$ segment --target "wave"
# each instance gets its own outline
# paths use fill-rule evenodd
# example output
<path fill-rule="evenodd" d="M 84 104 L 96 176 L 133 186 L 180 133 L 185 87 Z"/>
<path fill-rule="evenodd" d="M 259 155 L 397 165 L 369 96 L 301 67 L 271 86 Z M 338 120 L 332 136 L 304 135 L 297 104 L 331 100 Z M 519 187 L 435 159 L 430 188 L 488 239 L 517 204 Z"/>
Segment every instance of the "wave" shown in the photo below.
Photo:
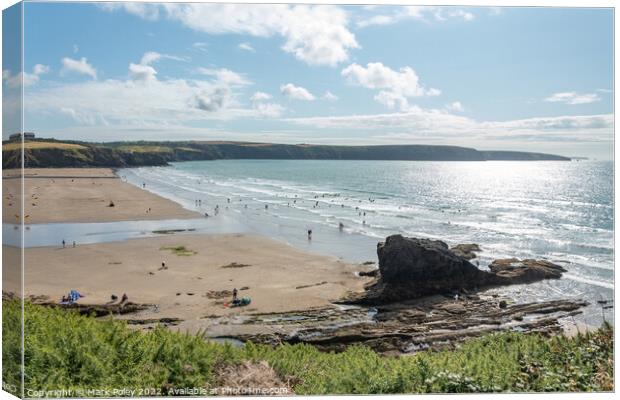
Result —
<path fill-rule="evenodd" d="M 608 289 L 614 290 L 614 283 L 606 282 L 571 274 L 569 273 L 564 273 L 563 278 L 578 282 L 596 286 Z"/>

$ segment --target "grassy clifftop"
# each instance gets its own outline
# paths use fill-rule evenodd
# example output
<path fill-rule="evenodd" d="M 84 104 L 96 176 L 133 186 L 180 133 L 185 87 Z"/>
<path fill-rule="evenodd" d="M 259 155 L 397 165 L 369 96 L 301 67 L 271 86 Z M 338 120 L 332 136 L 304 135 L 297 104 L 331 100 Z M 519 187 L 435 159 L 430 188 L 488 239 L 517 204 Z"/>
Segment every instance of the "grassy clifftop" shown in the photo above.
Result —
<path fill-rule="evenodd" d="M 116 388 L 141 389 L 149 388 L 154 391 L 133 396 L 178 394 L 186 388 L 201 388 L 211 390 L 224 386 L 267 387 L 284 386 L 296 394 L 351 394 L 528 391 L 613 391 L 613 329 L 606 325 L 597 331 L 573 337 L 544 337 L 537 334 L 509 333 L 494 334 L 460 344 L 455 350 L 421 352 L 409 357 L 384 357 L 363 346 L 354 346 L 341 353 L 323 353 L 308 345 L 284 345 L 273 347 L 249 344 L 239 348 L 207 341 L 198 336 L 178 333 L 160 327 L 148 332 L 128 328 L 125 322 L 110 319 L 104 320 L 81 316 L 71 311 L 46 308 L 25 303 L 25 388 L 32 391 L 28 397 L 55 396 L 39 390 L 70 389 L 74 390 L 97 389 L 101 391 L 82 397 L 119 395 L 111 391 Z M 3 305 L 3 380 L 6 387 L 18 390 L 20 384 L 21 304 L 14 300 L 4 300 Z M 252 367 L 256 373 L 251 380 L 234 380 L 250 377 Z"/>
<path fill-rule="evenodd" d="M 539 153 L 492 151 L 480 151 L 470 148 L 451 146 L 411 145 L 348 146 L 309 145 L 305 144 L 293 145 L 264 143 L 183 141 L 175 142 L 121 142 L 93 143 L 72 141 L 64 142 L 53 140 L 39 139 L 26 142 L 24 146 L 25 165 L 32 168 L 51 167 L 120 167 L 165 165 L 170 162 L 177 161 L 226 159 L 295 159 L 350 160 L 418 160 L 451 161 L 518 160 L 570 160 L 565 157 Z M 3 168 L 16 168 L 20 166 L 20 143 L 3 143 Z"/>

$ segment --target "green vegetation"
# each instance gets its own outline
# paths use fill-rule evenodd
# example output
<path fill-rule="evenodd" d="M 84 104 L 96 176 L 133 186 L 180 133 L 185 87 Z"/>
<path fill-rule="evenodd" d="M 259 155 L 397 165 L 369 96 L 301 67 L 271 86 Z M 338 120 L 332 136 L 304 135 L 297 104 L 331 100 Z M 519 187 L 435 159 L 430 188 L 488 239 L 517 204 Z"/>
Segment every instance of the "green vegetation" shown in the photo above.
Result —
<path fill-rule="evenodd" d="M 45 142 L 33 141 L 23 142 L 24 149 L 47 149 L 51 148 L 70 149 L 74 149 L 85 148 L 84 146 L 76 144 L 57 142 Z M 16 150 L 22 147 L 22 142 L 10 142 L 2 145 L 3 152 L 5 150 Z"/>
<path fill-rule="evenodd" d="M 168 141 L 162 142 L 148 141 L 93 143 L 77 141 L 60 141 L 52 139 L 37 139 L 25 142 L 24 159 L 26 167 L 33 168 L 58 167 L 121 167 L 166 165 L 170 162 L 179 161 L 227 159 L 303 159 L 326 160 L 425 160 L 448 161 L 521 160 L 570 160 L 566 157 L 537 153 L 496 151 L 479 151 L 475 149 L 453 146 L 409 145 L 354 146 L 334 146 L 301 144 L 297 145 L 216 141 Z M 3 168 L 17 168 L 21 163 L 20 143 L 6 142 L 3 146 Z"/>
<path fill-rule="evenodd" d="M 197 252 L 193 250 L 188 249 L 184 246 L 165 246 L 160 248 L 160 250 L 168 250 L 177 255 L 178 256 L 191 256 L 197 254 Z"/>
<path fill-rule="evenodd" d="M 132 146 L 129 145 L 125 146 L 118 146 L 117 149 L 122 151 L 129 152 L 137 152 L 146 153 L 151 152 L 156 153 L 160 152 L 169 153 L 173 151 L 173 149 L 169 147 L 161 146 L 151 146 L 147 145 L 139 146 L 136 145 Z"/>
<path fill-rule="evenodd" d="M 237 365 L 266 361 L 284 381 L 288 381 L 296 394 L 396 393 L 526 391 L 613 391 L 613 329 L 607 324 L 597 331 L 570 338 L 561 336 L 548 338 L 535 334 L 509 333 L 495 334 L 466 342 L 453 351 L 429 351 L 398 358 L 380 356 L 368 348 L 356 345 L 341 353 L 323 353 L 308 345 L 282 345 L 275 348 L 251 344 L 239 348 L 206 341 L 199 336 L 177 333 L 162 327 L 146 332 L 130 329 L 123 321 L 80 316 L 74 312 L 25 304 L 25 384 L 27 390 L 151 388 L 164 395 L 181 388 L 211 388 L 221 383 L 219 372 Z M 20 386 L 20 302 L 6 299 L 3 303 L 3 379 L 7 387 Z"/>

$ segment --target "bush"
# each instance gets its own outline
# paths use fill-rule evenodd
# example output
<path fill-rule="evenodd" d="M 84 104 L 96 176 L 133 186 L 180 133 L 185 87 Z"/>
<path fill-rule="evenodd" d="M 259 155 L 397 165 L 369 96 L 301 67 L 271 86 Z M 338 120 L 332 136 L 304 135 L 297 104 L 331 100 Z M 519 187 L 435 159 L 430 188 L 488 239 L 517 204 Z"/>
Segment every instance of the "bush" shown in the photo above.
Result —
<path fill-rule="evenodd" d="M 568 338 L 563 336 L 548 338 L 539 335 L 510 332 L 490 335 L 463 343 L 454 350 L 422 352 L 412 356 L 400 357 L 384 357 L 363 346 L 353 346 L 341 353 L 320 352 L 312 346 L 303 344 L 272 347 L 252 344 L 239 348 L 207 341 L 200 335 L 183 334 L 160 327 L 148 332 L 131 329 L 122 321 L 81 316 L 71 311 L 26 304 L 25 309 L 25 387 L 32 390 L 139 389 L 152 388 L 156 391 L 141 394 L 168 394 L 171 389 L 215 387 L 218 383 L 218 368 L 247 362 L 267 362 L 285 382 L 290 382 L 296 394 L 349 394 L 529 391 L 613 391 L 613 329 L 607 324 L 596 331 Z M 3 304 L 3 376 L 5 384 L 20 386 L 21 303 L 7 299 Z"/>

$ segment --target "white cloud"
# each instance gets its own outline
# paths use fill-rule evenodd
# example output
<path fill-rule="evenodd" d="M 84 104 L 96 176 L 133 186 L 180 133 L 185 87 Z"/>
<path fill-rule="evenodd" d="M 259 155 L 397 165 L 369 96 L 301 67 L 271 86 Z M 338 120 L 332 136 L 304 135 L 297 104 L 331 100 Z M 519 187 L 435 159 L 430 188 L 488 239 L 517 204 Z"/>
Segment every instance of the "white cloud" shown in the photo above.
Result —
<path fill-rule="evenodd" d="M 371 17 L 358 21 L 357 24 L 358 27 L 363 28 L 369 26 L 375 26 L 389 25 L 394 23 L 398 21 L 398 15 L 385 15 L 381 14 L 379 15 L 375 15 Z"/>
<path fill-rule="evenodd" d="M 109 126 L 108 121 L 101 115 L 94 115 L 86 113 L 82 113 L 72 108 L 65 107 L 61 107 L 59 112 L 70 117 L 75 121 L 83 125 L 93 126 L 98 125 Z"/>
<path fill-rule="evenodd" d="M 342 70 L 341 73 L 351 84 L 358 85 L 369 89 L 380 90 L 378 94 L 375 96 L 375 100 L 391 108 L 399 107 L 401 110 L 405 110 L 409 107 L 408 98 L 412 97 L 429 96 L 438 96 L 441 92 L 437 89 L 426 89 L 420 84 L 418 75 L 412 68 L 407 66 L 395 71 L 379 62 L 375 63 L 369 63 L 364 67 L 354 63 Z"/>
<path fill-rule="evenodd" d="M 596 93 L 586 94 L 579 94 L 575 92 L 562 92 L 553 94 L 545 99 L 545 101 L 550 102 L 559 102 L 571 105 L 586 104 L 595 102 L 600 101 L 600 97 Z"/>
<path fill-rule="evenodd" d="M 458 10 L 453 10 L 448 12 L 447 14 L 449 18 L 454 18 L 461 19 L 467 21 L 472 21 L 475 17 L 472 13 L 468 12 L 465 11 L 461 9 L 456 9 Z"/>
<path fill-rule="evenodd" d="M 449 7 L 421 6 L 403 6 L 399 7 L 392 7 L 390 13 L 386 14 L 378 14 L 360 19 L 355 24 L 361 28 L 376 25 L 390 25 L 404 20 L 411 19 L 426 22 L 444 22 L 450 20 L 454 20 L 471 21 L 475 19 L 475 15 L 472 13 L 459 8 Z"/>
<path fill-rule="evenodd" d="M 397 108 L 404 111 L 408 109 L 409 107 L 408 99 L 401 94 L 395 92 L 385 91 L 381 91 L 376 95 L 374 97 L 375 101 L 386 106 L 391 109 Z"/>
<path fill-rule="evenodd" d="M 40 64 L 36 64 L 33 68 L 33 72 L 35 75 L 39 75 L 49 73 L 50 69 L 50 67 L 45 65 Z"/>
<path fill-rule="evenodd" d="M 257 111 L 260 116 L 273 118 L 280 117 L 285 110 L 285 108 L 279 104 L 270 102 L 266 102 L 273 97 L 269 94 L 264 92 L 256 91 L 251 97 L 252 105 L 253 109 Z"/>
<path fill-rule="evenodd" d="M 129 66 L 129 74 L 131 78 L 136 81 L 144 81 L 155 80 L 157 72 L 152 66 L 142 64 L 138 64 L 130 63 Z"/>
<path fill-rule="evenodd" d="M 127 12 L 131 14 L 136 15 L 144 19 L 153 21 L 158 19 L 160 14 L 159 6 L 155 4 L 139 2 L 117 2 L 113 3 L 101 3 L 97 6 L 107 11 L 125 10 Z"/>
<path fill-rule="evenodd" d="M 253 103 L 251 107 L 244 106 L 237 100 L 241 94 L 238 89 L 252 83 L 242 75 L 225 68 L 213 69 L 203 68 L 198 71 L 205 77 L 201 79 L 158 79 L 156 70 L 152 64 L 163 58 L 179 59 L 180 58 L 148 51 L 141 58 L 140 63 L 130 63 L 128 68 L 129 76 L 127 80 L 110 79 L 102 81 L 93 81 L 59 84 L 55 83 L 32 91 L 25 100 L 29 111 L 35 114 L 48 114 L 59 113 L 74 119 L 78 124 L 135 127 L 156 127 L 177 126 L 184 123 L 194 123 L 207 120 L 227 120 L 235 118 L 262 118 L 279 116 L 285 108 L 277 104 L 260 101 Z M 265 93 L 258 92 L 257 100 L 267 100 Z M 48 69 L 43 66 L 36 66 L 36 71 L 42 73 Z M 5 71 L 4 78 L 8 79 L 10 74 Z"/>
<path fill-rule="evenodd" d="M 153 63 L 162 59 L 166 59 L 178 61 L 187 61 L 187 59 L 185 58 L 167 54 L 163 54 L 153 51 L 149 51 L 144 54 L 140 62 L 141 64 L 145 65 L 149 65 Z"/>
<path fill-rule="evenodd" d="M 230 89 L 224 86 L 220 86 L 207 90 L 195 95 L 195 106 L 199 109 L 210 112 L 214 112 L 227 107 L 231 103 L 232 97 Z"/>
<path fill-rule="evenodd" d="M 262 101 L 271 99 L 272 97 L 271 95 L 263 92 L 258 91 L 254 93 L 250 99 L 252 101 Z"/>
<path fill-rule="evenodd" d="M 225 68 L 218 69 L 214 69 L 204 68 L 200 67 L 202 68 L 198 68 L 198 72 L 204 75 L 213 76 L 219 81 L 227 85 L 240 85 L 238 86 L 248 85 L 252 83 L 240 74 Z"/>
<path fill-rule="evenodd" d="M 42 87 L 37 87 L 24 99 L 28 111 L 37 114 L 56 113 L 61 112 L 71 117 L 79 123 L 91 122 L 98 124 L 105 120 L 111 125 L 146 127 L 176 125 L 183 123 L 196 122 L 208 120 L 226 120 L 234 118 L 255 117 L 259 114 L 255 110 L 243 108 L 236 99 L 238 95 L 233 89 L 216 80 L 150 79 L 142 81 L 109 79 L 104 81 L 90 81 Z"/>
<path fill-rule="evenodd" d="M 170 59 L 180 61 L 184 61 L 185 59 L 178 57 L 151 51 L 147 51 L 142 57 L 139 64 L 131 63 L 129 65 L 129 75 L 133 81 L 146 81 L 155 80 L 157 72 L 155 68 L 150 64 L 152 64 L 162 59 Z"/>
<path fill-rule="evenodd" d="M 326 91 L 322 97 L 322 99 L 330 101 L 336 101 L 338 100 L 338 96 L 335 95 L 329 91 Z"/>
<path fill-rule="evenodd" d="M 204 42 L 194 42 L 191 47 L 202 52 L 207 52 L 208 44 Z"/>
<path fill-rule="evenodd" d="M 479 121 L 440 110 L 411 107 L 408 111 L 395 113 L 302 118 L 289 118 L 289 122 L 318 129 L 330 129 L 372 132 L 385 132 L 389 130 L 410 139 L 426 139 L 430 137 L 439 138 L 460 139 L 466 136 L 469 140 L 491 138 L 499 140 L 507 140 L 515 138 L 537 141 L 575 140 L 587 142 L 608 141 L 613 137 L 613 114 L 576 116 L 543 117 L 504 121 Z"/>
<path fill-rule="evenodd" d="M 279 104 L 275 103 L 268 103 L 258 102 L 253 104 L 253 108 L 257 111 L 259 115 L 264 117 L 275 118 L 280 117 L 285 110 L 285 108 Z"/>
<path fill-rule="evenodd" d="M 151 51 L 145 53 L 141 59 L 140 64 L 144 65 L 148 65 L 160 59 L 163 56 L 159 53 Z"/>
<path fill-rule="evenodd" d="M 306 89 L 300 86 L 296 86 L 291 83 L 287 83 L 289 84 L 281 85 L 280 88 L 281 94 L 289 98 L 297 100 L 310 101 L 315 100 L 315 96 Z"/>
<path fill-rule="evenodd" d="M 97 71 L 92 65 L 88 63 L 86 58 L 84 56 L 79 60 L 72 59 L 68 57 L 66 57 L 61 60 L 62 66 L 61 73 L 73 72 L 79 74 L 87 75 L 93 78 L 93 79 L 97 79 Z"/>
<path fill-rule="evenodd" d="M 461 102 L 457 101 L 446 105 L 446 109 L 449 111 L 458 112 L 463 112 L 464 110 L 464 108 Z"/>
<path fill-rule="evenodd" d="M 238 47 L 239 49 L 252 52 L 255 52 L 255 49 L 247 42 L 243 42 L 238 45 Z"/>
<path fill-rule="evenodd" d="M 349 50 L 359 48 L 354 35 L 348 28 L 348 13 L 340 7 L 325 5 L 290 5 L 276 4 L 270 5 L 254 4 L 199 4 L 165 3 L 157 5 L 129 8 L 123 5 L 103 8 L 110 11 L 121 9 L 146 19 L 158 19 L 160 10 L 167 18 L 178 21 L 194 30 L 211 34 L 245 34 L 261 37 L 281 36 L 285 39 L 282 48 L 285 52 L 290 53 L 300 60 L 312 65 L 336 65 L 349 59 Z"/>
<path fill-rule="evenodd" d="M 3 70 L 2 76 L 3 80 L 8 87 L 12 89 L 20 88 L 23 83 L 23 87 L 28 87 L 34 85 L 40 81 L 40 75 L 49 73 L 51 67 L 44 65 L 40 64 L 36 64 L 33 68 L 33 73 L 24 72 L 24 73 L 21 72 L 13 76 L 10 70 Z"/>

